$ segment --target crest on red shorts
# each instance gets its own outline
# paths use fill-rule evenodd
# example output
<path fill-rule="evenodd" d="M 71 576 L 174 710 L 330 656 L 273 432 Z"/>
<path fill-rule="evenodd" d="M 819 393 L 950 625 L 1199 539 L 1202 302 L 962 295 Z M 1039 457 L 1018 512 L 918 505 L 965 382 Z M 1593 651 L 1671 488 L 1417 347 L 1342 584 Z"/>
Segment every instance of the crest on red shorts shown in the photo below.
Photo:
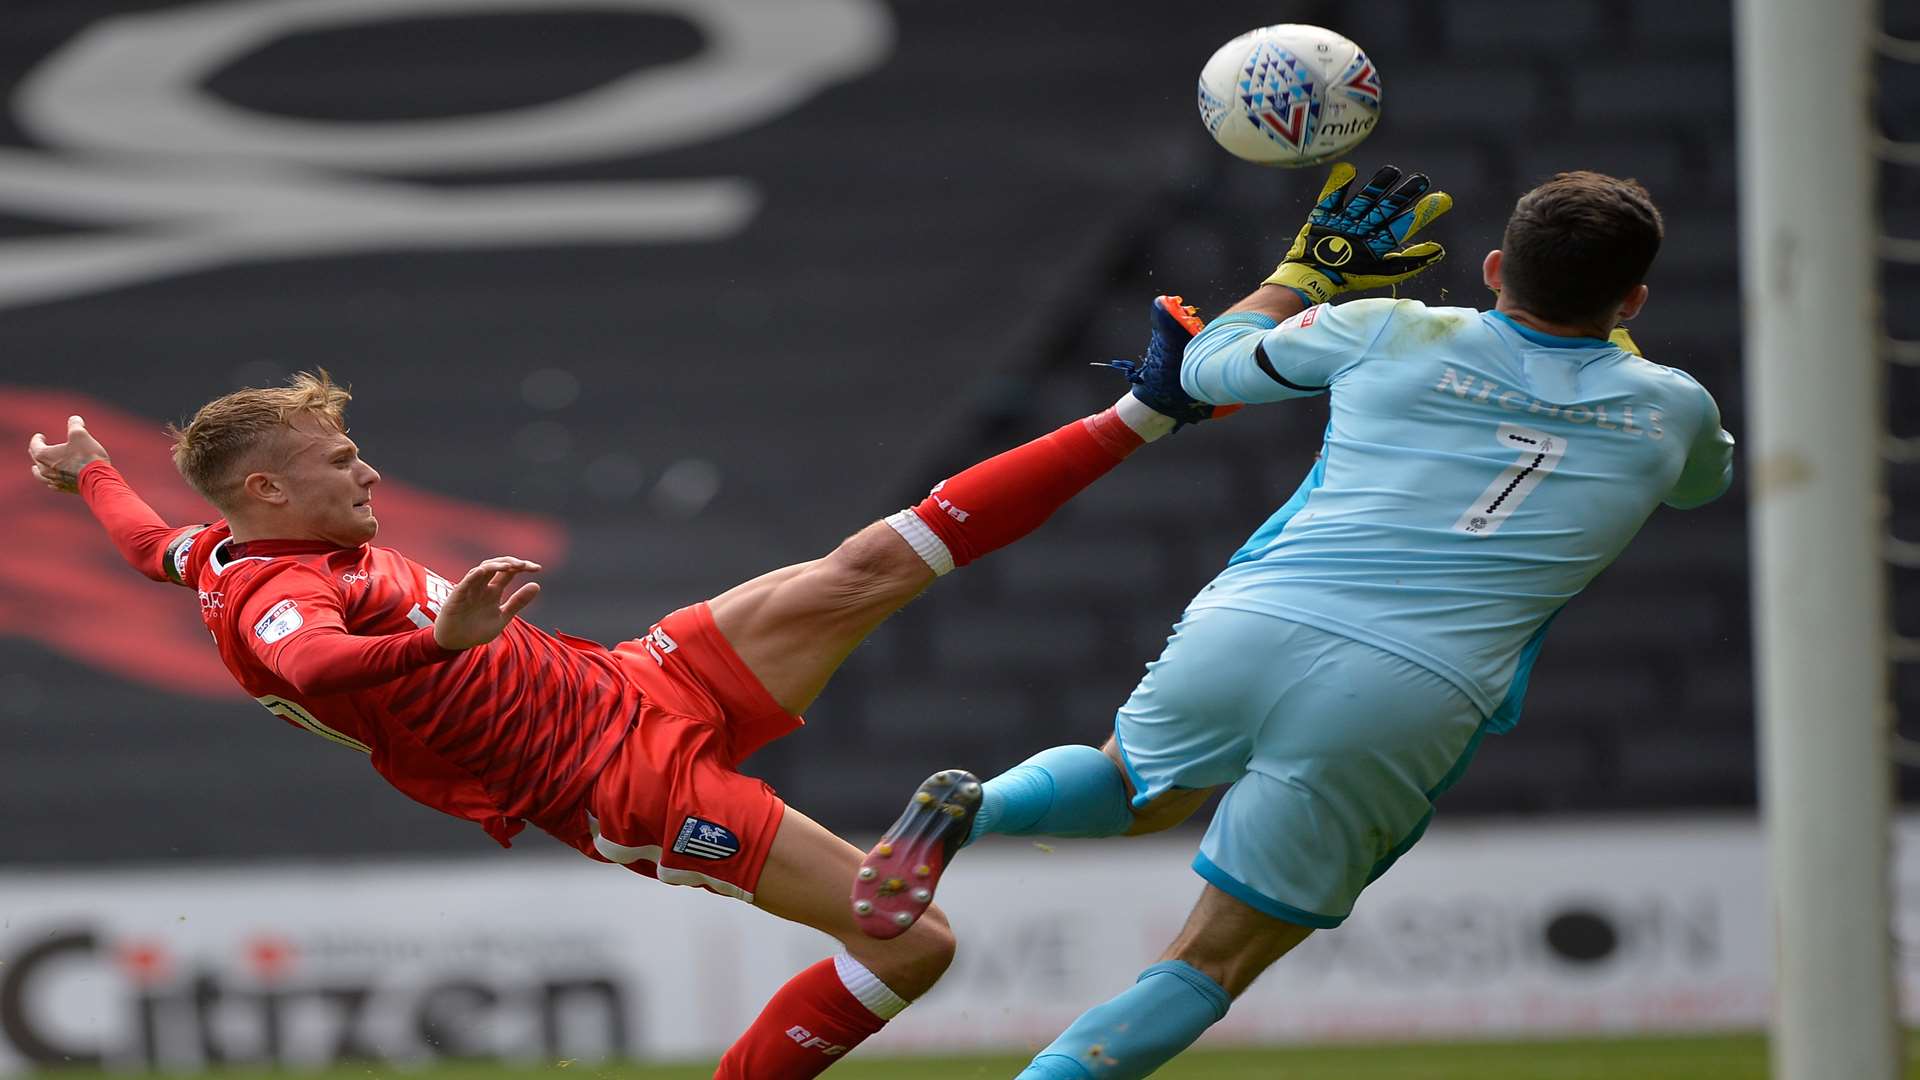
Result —
<path fill-rule="evenodd" d="M 736 836 L 723 826 L 695 817 L 688 817 L 683 824 L 671 849 L 673 852 L 703 859 L 716 860 L 726 859 L 738 853 L 740 845 Z"/>

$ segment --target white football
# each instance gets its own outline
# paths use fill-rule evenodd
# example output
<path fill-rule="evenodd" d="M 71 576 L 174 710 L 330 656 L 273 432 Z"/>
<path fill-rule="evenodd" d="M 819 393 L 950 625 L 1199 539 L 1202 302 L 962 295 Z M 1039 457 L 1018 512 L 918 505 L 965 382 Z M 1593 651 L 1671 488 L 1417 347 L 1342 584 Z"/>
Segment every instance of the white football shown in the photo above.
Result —
<path fill-rule="evenodd" d="M 1278 24 L 1243 33 L 1220 48 L 1205 65 L 1199 78 L 1198 97 L 1201 117 L 1215 140 L 1235 156 L 1261 164 L 1288 167 L 1313 165 L 1345 154 L 1364 140 L 1377 124 L 1382 87 L 1376 67 L 1353 41 L 1328 29 L 1304 24 Z"/>

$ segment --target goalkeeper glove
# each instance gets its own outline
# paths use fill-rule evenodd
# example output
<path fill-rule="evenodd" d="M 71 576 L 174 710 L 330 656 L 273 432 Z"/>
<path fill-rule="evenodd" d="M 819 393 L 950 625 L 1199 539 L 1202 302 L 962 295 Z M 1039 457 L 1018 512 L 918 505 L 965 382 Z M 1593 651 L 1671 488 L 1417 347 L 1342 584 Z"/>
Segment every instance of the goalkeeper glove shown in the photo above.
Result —
<path fill-rule="evenodd" d="M 1615 328 L 1609 333 L 1608 341 L 1617 347 L 1635 356 L 1644 356 L 1624 326 Z"/>
<path fill-rule="evenodd" d="M 1429 240 L 1401 248 L 1404 242 L 1451 207 L 1453 199 L 1445 192 L 1429 192 L 1430 180 L 1419 172 L 1405 178 L 1392 165 L 1381 168 L 1361 191 L 1349 200 L 1346 193 L 1357 173 L 1345 162 L 1335 165 L 1311 213 L 1279 267 L 1264 283 L 1293 288 L 1311 303 L 1323 303 L 1344 292 L 1398 283 L 1439 262 L 1446 255 L 1442 246 Z"/>

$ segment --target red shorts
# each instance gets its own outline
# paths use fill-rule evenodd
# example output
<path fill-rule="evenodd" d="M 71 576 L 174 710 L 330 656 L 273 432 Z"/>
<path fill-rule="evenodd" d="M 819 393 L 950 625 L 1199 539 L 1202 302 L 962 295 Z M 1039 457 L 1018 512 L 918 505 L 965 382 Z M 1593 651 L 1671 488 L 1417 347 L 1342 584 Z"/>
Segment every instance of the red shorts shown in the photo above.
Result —
<path fill-rule="evenodd" d="M 799 728 L 805 721 L 782 710 L 719 632 L 705 602 L 671 613 L 641 639 L 620 643 L 611 651 L 645 694 L 637 724 L 591 786 L 578 820 L 557 835 L 592 857 L 620 864 L 669 884 L 696 886 L 750 902 L 786 806 L 768 784 L 735 771 L 739 763 L 764 745 Z"/>

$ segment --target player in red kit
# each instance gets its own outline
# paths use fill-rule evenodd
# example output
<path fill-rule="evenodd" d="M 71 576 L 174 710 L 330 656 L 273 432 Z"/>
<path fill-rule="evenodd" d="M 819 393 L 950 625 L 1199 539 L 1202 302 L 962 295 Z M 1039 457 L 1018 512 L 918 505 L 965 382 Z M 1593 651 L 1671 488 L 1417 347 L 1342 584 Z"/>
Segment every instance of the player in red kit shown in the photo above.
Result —
<path fill-rule="evenodd" d="M 1179 353 L 1200 324 L 1176 297 L 1156 299 L 1148 356 L 1128 372 L 1135 388 L 1111 407 L 943 480 L 927 500 L 864 528 L 823 558 L 782 568 L 667 616 L 641 636 L 613 647 L 544 632 L 518 617 L 540 589 L 522 578 L 541 567 L 510 555 L 487 559 L 453 582 L 373 541 L 378 471 L 361 459 L 343 421 L 348 392 L 321 375 L 298 375 L 284 388 L 242 390 L 206 404 L 175 437 L 174 461 L 185 479 L 221 513 L 214 525 L 169 525 L 128 486 L 77 415 L 58 445 L 36 433 L 28 445 L 34 475 L 52 489 L 80 493 L 129 564 L 152 579 L 192 588 L 225 665 L 246 692 L 284 720 L 363 753 L 390 784 L 424 804 L 477 823 L 502 844 L 529 823 L 594 857 L 679 885 L 696 885 L 828 933 L 846 949 L 789 980 L 721 1060 L 716 1078 L 786 1080 L 817 1076 L 935 983 L 953 957 L 953 935 L 936 907 L 891 941 L 861 933 L 847 891 L 863 855 L 735 768 L 760 746 L 792 731 L 842 661 L 867 634 L 941 575 L 1019 538 L 1144 443 L 1213 413 L 1178 390 Z"/>

